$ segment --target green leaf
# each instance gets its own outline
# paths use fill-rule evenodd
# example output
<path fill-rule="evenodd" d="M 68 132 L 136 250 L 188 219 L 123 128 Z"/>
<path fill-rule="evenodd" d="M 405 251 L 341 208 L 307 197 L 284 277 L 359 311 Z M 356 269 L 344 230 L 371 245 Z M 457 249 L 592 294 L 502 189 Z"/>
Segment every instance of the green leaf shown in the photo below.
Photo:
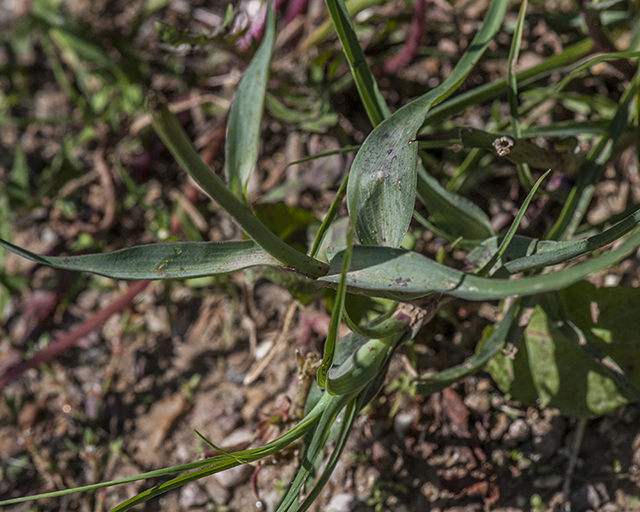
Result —
<path fill-rule="evenodd" d="M 306 210 L 283 203 L 267 203 L 254 206 L 254 214 L 275 234 L 283 240 L 287 241 L 294 235 L 302 231 L 306 232 L 307 227 L 311 224 L 319 224 L 320 221 L 311 213 Z"/>
<path fill-rule="evenodd" d="M 597 341 L 605 354 L 609 349 L 626 368 L 640 356 L 640 345 L 637 340 L 638 324 L 637 308 L 640 304 L 638 291 L 630 289 L 628 294 L 619 288 L 609 289 L 603 296 L 589 283 L 578 283 L 560 294 L 562 303 L 546 300 L 547 304 L 537 307 L 525 332 L 518 352 L 513 361 L 499 354 L 487 365 L 502 390 L 529 405 L 558 408 L 565 415 L 592 418 L 606 413 L 627 402 L 629 397 L 622 392 L 610 370 L 583 349 L 585 334 L 588 339 Z M 600 315 L 606 337 L 615 335 L 615 341 L 606 342 L 591 330 L 585 330 L 570 320 L 572 316 L 581 319 L 582 326 L 587 327 L 593 306 L 591 298 L 596 298 L 597 305 L 602 304 L 605 313 Z M 633 300 L 628 309 L 624 307 L 624 298 Z M 640 381 L 636 372 L 634 378 L 636 386 Z M 614 312 L 617 307 L 622 307 L 620 313 Z M 565 316 L 563 309 L 572 313 Z"/>
<path fill-rule="evenodd" d="M 401 244 L 410 223 L 415 199 L 418 143 L 414 142 L 418 131 L 432 105 L 439 103 L 455 91 L 478 61 L 501 25 L 507 4 L 507 0 L 493 0 L 482 26 L 474 38 L 468 50 L 443 84 L 405 106 L 379 124 L 367 138 L 356 156 L 350 172 L 347 196 L 350 215 L 354 222 L 358 240 L 363 244 L 397 247 Z"/>
<path fill-rule="evenodd" d="M 251 173 L 257 161 L 267 85 L 269 74 L 269 68 L 276 37 L 275 22 L 272 6 L 269 1 L 265 35 L 262 42 L 240 82 L 234 101 L 230 110 L 227 128 L 225 152 L 227 181 L 231 192 L 241 199 L 246 200 L 246 190 Z"/>
<path fill-rule="evenodd" d="M 327 391 L 332 394 L 339 395 L 349 395 L 361 391 L 376 376 L 385 360 L 389 354 L 391 349 L 391 345 L 388 339 L 370 339 L 356 351 L 340 366 L 331 369 L 326 380 Z M 396 329 L 397 333 L 401 329 Z"/>
<path fill-rule="evenodd" d="M 574 241 L 552 241 L 540 240 L 519 236 L 515 236 L 511 243 L 498 262 L 499 267 L 503 267 L 508 274 L 512 274 L 565 262 L 590 253 L 615 241 L 624 236 L 640 224 L 640 208 L 610 228 L 598 234 L 582 240 Z M 483 267 L 495 253 L 503 237 L 494 237 L 485 241 L 470 252 L 467 258 L 469 262 Z"/>
<path fill-rule="evenodd" d="M 526 197 L 508 231 L 502 240 L 496 252 L 486 264 L 478 271 L 478 275 L 485 276 L 492 270 L 497 261 L 501 259 L 511 243 L 526 211 L 537 190 L 550 171 L 546 171 L 535 183 Z"/>
<path fill-rule="evenodd" d="M 420 379 L 417 383 L 416 388 L 416 393 L 423 395 L 428 395 L 434 393 L 443 389 L 472 373 L 477 371 L 501 351 L 504 345 L 515 318 L 518 317 L 522 309 L 519 301 L 515 301 L 510 307 L 498 325 L 484 341 L 480 343 L 476 353 L 461 364 L 450 368 L 430 377 Z"/>
<path fill-rule="evenodd" d="M 353 227 L 351 224 L 349 231 L 347 242 L 347 246 L 345 250 L 335 302 L 332 313 L 328 335 L 325 343 L 323 359 L 318 369 L 317 376 L 317 383 L 320 388 L 325 388 L 327 383 L 327 376 L 334 362 L 335 351 L 336 343 L 338 339 L 339 329 L 343 314 L 347 289 L 346 278 L 350 265 L 355 236 Z"/>
<path fill-rule="evenodd" d="M 567 318 L 582 330 L 588 340 L 601 351 L 611 358 L 631 381 L 640 386 L 640 326 L 640 289 L 628 287 L 598 288 L 589 282 L 580 282 L 558 293 Z"/>
<path fill-rule="evenodd" d="M 347 283 L 351 292 L 361 293 L 405 300 L 422 296 L 432 292 L 438 292 L 470 300 L 486 300 L 503 298 L 513 295 L 531 295 L 561 289 L 574 283 L 593 273 L 616 264 L 640 245 L 640 232 L 636 232 L 625 242 L 615 249 L 601 254 L 583 263 L 548 274 L 511 280 L 478 277 L 440 264 L 418 253 L 377 246 L 354 246 L 350 270 L 347 276 Z M 319 282 L 331 283 L 334 287 L 340 278 L 343 250 L 331 253 L 329 273 L 325 276 L 318 278 Z"/>
<path fill-rule="evenodd" d="M 591 201 L 596 181 L 602 168 L 611 156 L 613 145 L 627 128 L 633 108 L 634 99 L 640 83 L 640 69 L 634 76 L 619 101 L 618 110 L 596 145 L 590 150 L 583 165 L 581 166 L 576 184 L 572 189 L 559 217 L 547 236 L 548 239 L 554 239 L 567 238 L 573 235 L 582 220 Z"/>
<path fill-rule="evenodd" d="M 173 114 L 169 111 L 165 101 L 160 96 L 154 96 L 150 100 L 154 128 L 171 153 L 181 166 L 211 198 L 217 202 L 233 218 L 246 234 L 266 251 L 279 261 L 309 276 L 325 275 L 327 269 L 325 264 L 298 251 L 284 242 L 270 231 L 249 209 L 241 200 L 237 198 L 201 159 L 182 127 Z"/>
<path fill-rule="evenodd" d="M 343 0 L 325 0 L 336 31 L 341 42 L 359 94 L 368 116 L 373 126 L 377 126 L 384 119 L 390 115 L 389 109 L 379 90 L 365 57 L 364 53 L 358 41 L 354 28 Z"/>
<path fill-rule="evenodd" d="M 434 221 L 446 234 L 455 239 L 461 237 L 466 240 L 483 240 L 495 234 L 491 226 L 489 218 L 484 211 L 468 199 L 445 188 L 433 177 L 427 173 L 420 162 L 418 168 L 417 195 L 426 206 Z"/>
<path fill-rule="evenodd" d="M 167 243 L 138 246 L 108 253 L 62 257 L 40 256 L 0 239 L 0 246 L 31 261 L 56 268 L 69 270 L 90 272 L 117 279 L 169 279 L 194 277 L 229 273 L 253 266 L 262 265 L 280 266 L 277 261 L 252 241 Z"/>
<path fill-rule="evenodd" d="M 511 124 L 513 132 L 516 137 L 521 137 L 521 130 L 518 112 L 518 90 L 516 74 L 516 66 L 519 56 L 528 1 L 524 0 L 521 5 L 515 30 L 511 45 L 507 62 L 507 90 L 508 102 L 510 110 Z M 525 162 L 517 165 L 518 174 L 522 185 L 526 188 L 530 188 L 534 184 L 529 167 Z"/>

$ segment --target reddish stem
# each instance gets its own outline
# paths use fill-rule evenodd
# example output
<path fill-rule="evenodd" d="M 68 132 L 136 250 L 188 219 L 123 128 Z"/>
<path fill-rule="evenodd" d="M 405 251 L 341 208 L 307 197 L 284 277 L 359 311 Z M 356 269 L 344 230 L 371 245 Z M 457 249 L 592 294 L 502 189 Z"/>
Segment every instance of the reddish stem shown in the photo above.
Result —
<path fill-rule="evenodd" d="M 412 61 L 416 54 L 419 47 L 420 41 L 425 30 L 426 20 L 426 7 L 425 0 L 414 0 L 414 14 L 410 33 L 401 51 L 396 55 L 385 62 L 383 68 L 386 73 L 395 73 L 401 68 L 406 66 Z"/>
<path fill-rule="evenodd" d="M 57 337 L 47 348 L 39 352 L 29 359 L 21 362 L 7 369 L 5 373 L 0 376 L 0 391 L 27 370 L 35 367 L 59 355 L 71 347 L 77 344 L 82 338 L 102 325 L 114 314 L 123 310 L 140 293 L 147 287 L 150 281 L 140 281 L 131 285 L 126 293 L 90 317 L 70 332 Z"/>

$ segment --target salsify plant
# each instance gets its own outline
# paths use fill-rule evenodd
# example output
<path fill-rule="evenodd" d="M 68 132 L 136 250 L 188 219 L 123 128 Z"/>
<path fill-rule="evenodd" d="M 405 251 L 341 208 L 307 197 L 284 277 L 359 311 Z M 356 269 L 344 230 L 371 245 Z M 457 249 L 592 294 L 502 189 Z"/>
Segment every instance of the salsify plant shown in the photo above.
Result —
<path fill-rule="evenodd" d="M 602 169 L 615 152 L 633 143 L 627 135 L 637 129 L 637 99 L 640 71 L 631 76 L 611 118 L 538 127 L 522 127 L 520 119 L 547 98 L 562 96 L 564 88 L 593 65 L 610 59 L 638 59 L 639 51 L 594 54 L 590 37 L 525 72 L 515 72 L 528 3 L 522 4 L 515 28 L 505 77 L 452 97 L 483 55 L 503 23 L 508 0 L 493 0 L 475 37 L 447 79 L 438 86 L 392 113 L 382 96 L 360 46 L 343 0 L 325 1 L 365 109 L 374 128 L 357 151 L 347 179 L 342 184 L 307 254 L 280 240 L 254 213 L 247 197 L 247 184 L 257 161 L 270 64 L 276 37 L 275 15 L 269 8 L 264 37 L 239 85 L 228 119 L 226 143 L 226 184 L 208 169 L 161 95 L 148 98 L 154 128 L 178 163 L 237 223 L 249 239 L 223 242 L 164 243 L 134 247 L 104 254 L 57 257 L 41 256 L 0 239 L 0 246 L 34 262 L 62 269 L 90 272 L 120 280 L 179 279 L 230 273 L 253 267 L 275 267 L 286 279 L 336 289 L 329 332 L 302 420 L 265 446 L 216 456 L 115 481 L 0 502 L 0 506 L 161 476 L 181 474 L 126 501 L 112 510 L 125 510 L 197 479 L 272 455 L 299 439 L 305 439 L 298 470 L 283 495 L 277 511 L 306 510 L 315 500 L 337 464 L 358 414 L 379 392 L 396 349 L 414 337 L 446 301 L 458 298 L 470 301 L 503 300 L 503 316 L 478 345 L 477 353 L 462 364 L 415 382 L 415 392 L 426 395 L 439 390 L 482 368 L 489 368 L 502 388 L 526 402 L 558 407 L 566 414 L 582 417 L 598 416 L 626 402 L 640 399 L 640 346 L 633 336 L 640 294 L 634 289 L 597 290 L 583 278 L 621 262 L 640 246 L 640 210 L 631 210 L 601 226 L 585 225 L 584 218 Z M 480 153 L 490 151 L 516 162 L 520 184 L 529 192 L 507 233 L 496 234 L 485 211 L 459 193 L 457 183 Z M 491 133 L 464 127 L 452 141 L 472 151 L 446 187 L 426 170 L 433 158 L 427 152 L 433 130 L 447 116 L 507 93 L 511 117 Z M 474 269 L 464 271 L 433 260 L 417 252 L 400 248 L 413 218 L 463 250 Z M 537 193 L 564 203 L 558 219 L 541 240 L 515 235 L 526 210 Z M 360 294 L 393 300 L 389 311 L 360 326 L 352 321 L 344 308 L 347 294 Z M 593 133 L 596 142 L 585 156 L 557 149 L 542 149 L 528 139 L 539 136 L 574 135 Z M 576 182 L 568 193 L 540 188 L 549 171 L 535 179 L 533 168 L 575 173 Z M 327 248 L 327 239 L 345 196 L 350 220 L 345 246 Z M 561 70 L 564 79 L 536 91 L 523 106 L 518 103 L 518 89 Z M 339 326 L 344 319 L 353 332 L 338 342 Z M 429 212 L 429 220 L 414 211 L 416 196 Z M 505 357 L 502 350 L 508 345 L 519 347 L 515 356 Z M 594 301 L 599 308 L 599 320 L 588 313 Z M 325 458 L 324 470 L 315 474 Z"/>

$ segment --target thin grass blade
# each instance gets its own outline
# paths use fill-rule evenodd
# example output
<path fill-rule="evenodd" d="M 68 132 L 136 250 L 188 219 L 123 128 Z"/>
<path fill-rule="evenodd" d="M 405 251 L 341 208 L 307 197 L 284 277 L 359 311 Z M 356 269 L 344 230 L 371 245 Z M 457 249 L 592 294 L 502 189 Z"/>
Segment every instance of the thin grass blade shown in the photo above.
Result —
<path fill-rule="evenodd" d="M 327 234 L 331 225 L 335 218 L 346 194 L 347 185 L 348 181 L 348 177 L 345 177 L 319 229 L 310 252 L 310 256 L 314 258 L 317 257 L 325 237 Z"/>
<path fill-rule="evenodd" d="M 467 91 L 433 108 L 426 116 L 423 122 L 423 126 L 433 124 L 441 121 L 448 116 L 461 111 L 469 106 L 488 101 L 506 92 L 507 84 L 507 76 Z M 522 85 L 539 80 L 576 62 L 593 51 L 593 43 L 590 38 L 586 39 L 567 48 L 562 53 L 550 57 L 540 64 L 516 74 L 517 81 Z"/>
<path fill-rule="evenodd" d="M 287 512 L 298 498 L 301 490 L 308 478 L 315 461 L 317 457 L 322 455 L 326 442 L 327 437 L 336 418 L 342 409 L 353 400 L 354 395 L 341 395 L 335 396 L 325 392 L 323 396 L 328 396 L 332 398 L 327 404 L 318 423 L 308 447 L 303 456 L 303 459 L 294 479 L 289 486 L 276 511 L 277 512 Z"/>
<path fill-rule="evenodd" d="M 333 449 L 322 474 L 315 483 L 313 488 L 299 507 L 292 509 L 296 512 L 304 512 L 310 508 L 330 478 L 343 452 L 356 419 L 358 411 L 356 407 L 356 397 L 347 404 L 340 431 Z"/>
<path fill-rule="evenodd" d="M 512 274 L 540 268 L 570 261 L 578 257 L 583 256 L 614 242 L 640 225 L 640 208 L 607 230 L 582 240 L 574 241 L 548 241 L 516 236 L 498 262 L 498 264 Z M 468 261 L 483 267 L 497 250 L 500 237 L 494 237 L 486 241 L 469 253 Z"/>
<path fill-rule="evenodd" d="M 640 83 L 640 69 L 635 75 L 620 99 L 619 107 L 614 117 L 598 142 L 587 155 L 586 161 L 580 170 L 578 179 L 569 196 L 558 219 L 546 237 L 548 239 L 568 238 L 572 236 L 582 220 L 590 203 L 595 187 L 595 183 L 603 166 L 608 161 L 614 143 L 627 128 L 633 103 Z"/>
<path fill-rule="evenodd" d="M 334 361 L 336 343 L 338 338 L 340 324 L 343 316 L 347 288 L 346 281 L 346 277 L 350 265 L 355 235 L 352 224 L 349 229 L 347 245 L 342 263 L 341 276 L 332 313 L 330 326 L 326 342 L 324 348 L 324 356 L 317 373 L 317 382 L 319 387 L 323 389 L 326 387 L 327 378 L 329 371 L 333 365 Z"/>
<path fill-rule="evenodd" d="M 374 127 L 391 114 L 387 105 L 378 88 L 377 83 L 366 61 L 364 53 L 358 41 L 354 28 L 343 0 L 325 0 L 337 34 L 342 44 L 344 52 L 348 62 L 359 94 L 371 123 Z"/>
<path fill-rule="evenodd" d="M 510 109 L 511 125 L 515 136 L 521 138 L 521 130 L 518 112 L 518 90 L 516 73 L 515 69 L 519 56 L 525 19 L 528 0 L 524 0 L 521 5 L 517 22 L 508 58 L 507 79 L 507 96 Z M 529 167 L 525 162 L 517 165 L 518 174 L 523 187 L 527 188 L 531 188 L 533 181 Z"/>
<path fill-rule="evenodd" d="M 181 476 L 142 492 L 112 509 L 111 512 L 119 512 L 128 510 L 157 496 L 196 480 L 240 465 L 239 460 L 249 463 L 263 458 L 279 451 L 312 430 L 323 416 L 328 408 L 335 404 L 335 397 L 324 393 L 312 411 L 307 414 L 303 420 L 290 430 L 276 439 L 260 447 L 248 450 L 241 451 L 226 455 L 219 455 L 196 463 L 200 469 L 186 475 Z"/>
<path fill-rule="evenodd" d="M 550 171 L 546 171 L 536 182 L 525 199 L 518 212 L 508 231 L 502 240 L 496 252 L 486 264 L 478 271 L 478 275 L 483 276 L 487 276 L 493 268 L 496 263 L 501 259 L 511 243 L 530 203 L 539 187 Z"/>

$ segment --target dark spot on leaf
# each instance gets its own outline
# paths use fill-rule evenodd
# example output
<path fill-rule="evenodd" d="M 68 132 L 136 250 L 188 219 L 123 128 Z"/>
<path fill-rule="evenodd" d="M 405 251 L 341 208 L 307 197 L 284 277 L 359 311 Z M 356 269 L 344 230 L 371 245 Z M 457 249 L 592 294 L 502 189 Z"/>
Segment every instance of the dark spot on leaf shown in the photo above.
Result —
<path fill-rule="evenodd" d="M 66 264 L 68 264 L 70 260 L 69 261 L 69 257 L 64 257 L 63 262 Z"/>
<path fill-rule="evenodd" d="M 387 152 L 387 155 L 391 155 L 389 154 L 393 153 L 393 149 L 389 149 Z"/>
<path fill-rule="evenodd" d="M 409 278 L 400 278 L 400 277 L 396 279 L 395 280 L 396 285 L 400 286 L 405 287 L 411 282 L 411 279 Z"/>
<path fill-rule="evenodd" d="M 184 271 L 185 270 L 184 267 L 181 266 L 180 269 L 180 271 Z"/>

